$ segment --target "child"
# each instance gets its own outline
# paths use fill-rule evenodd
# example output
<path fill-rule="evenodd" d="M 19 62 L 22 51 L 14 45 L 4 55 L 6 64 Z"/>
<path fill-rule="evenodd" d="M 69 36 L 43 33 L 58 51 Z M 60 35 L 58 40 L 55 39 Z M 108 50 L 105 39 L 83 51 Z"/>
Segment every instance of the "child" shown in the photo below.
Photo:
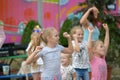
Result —
<path fill-rule="evenodd" d="M 61 56 L 61 70 L 62 76 L 62 80 L 76 80 L 76 73 L 73 67 L 71 66 L 72 58 L 71 54 L 66 54 L 62 53 Z"/>
<path fill-rule="evenodd" d="M 37 26 L 39 25 L 35 26 L 34 30 L 33 28 L 33 33 L 31 35 L 31 40 L 27 49 L 26 50 L 28 54 L 29 57 L 34 51 L 37 46 L 43 46 L 44 48 L 45 44 L 43 44 L 42 40 L 39 38 L 41 33 L 41 30 L 39 26 Z M 40 70 L 42 70 L 43 62 L 41 58 L 38 58 L 38 59 L 31 63 L 31 71 L 33 78 L 33 80 L 40 80 L 40 75 L 42 71 Z"/>
<path fill-rule="evenodd" d="M 72 41 L 74 48 L 74 53 L 72 54 L 73 62 L 72 64 L 76 71 L 77 79 L 77 80 L 81 80 L 79 79 L 82 78 L 82 80 L 89 80 L 88 70 L 89 66 L 89 58 L 88 53 L 87 42 L 83 41 L 83 33 L 84 35 L 82 28 L 79 26 L 74 26 L 71 30 L 71 36 L 73 40 Z"/>
<path fill-rule="evenodd" d="M 99 40 L 98 40 L 93 43 L 93 47 L 91 43 L 92 39 L 91 40 L 93 29 L 90 29 L 89 27 L 89 31 L 90 35 L 89 33 L 88 44 L 89 52 L 92 53 L 91 61 L 90 61 L 92 72 L 91 80 L 107 80 L 107 67 L 105 59 L 105 55 L 106 56 L 109 44 L 109 29 L 107 25 L 108 24 L 103 24 L 103 26 L 106 31 L 104 42 L 103 42 Z"/>
<path fill-rule="evenodd" d="M 66 31 L 63 35 L 63 36 L 67 38 L 68 42 L 68 48 L 64 48 L 64 47 L 58 44 L 59 40 L 59 36 L 57 30 L 54 28 L 48 27 L 50 28 L 48 28 L 44 30 L 42 35 L 41 36 L 42 40 L 46 43 L 46 48 L 45 46 L 42 50 L 42 47 L 38 46 L 31 56 L 28 57 L 27 60 L 28 63 L 32 62 L 33 60 L 39 57 L 42 57 L 44 65 L 43 70 L 41 77 L 42 80 L 56 80 L 54 79 L 58 80 L 61 80 L 60 63 L 61 63 L 60 60 L 61 60 L 60 58 L 60 54 L 61 52 L 66 53 L 70 53 L 70 55 L 73 51 L 73 49 L 70 36 Z"/>

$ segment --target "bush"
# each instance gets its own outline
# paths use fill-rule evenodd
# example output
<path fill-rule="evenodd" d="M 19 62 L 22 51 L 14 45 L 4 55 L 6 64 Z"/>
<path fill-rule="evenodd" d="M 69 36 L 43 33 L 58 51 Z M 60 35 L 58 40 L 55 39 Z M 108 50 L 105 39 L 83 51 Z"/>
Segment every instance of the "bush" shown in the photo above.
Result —
<path fill-rule="evenodd" d="M 38 22 L 34 20 L 30 20 L 27 24 L 24 30 L 21 41 L 21 44 L 28 44 L 30 42 L 30 38 L 33 28 L 37 25 L 39 25 L 41 27 Z"/>

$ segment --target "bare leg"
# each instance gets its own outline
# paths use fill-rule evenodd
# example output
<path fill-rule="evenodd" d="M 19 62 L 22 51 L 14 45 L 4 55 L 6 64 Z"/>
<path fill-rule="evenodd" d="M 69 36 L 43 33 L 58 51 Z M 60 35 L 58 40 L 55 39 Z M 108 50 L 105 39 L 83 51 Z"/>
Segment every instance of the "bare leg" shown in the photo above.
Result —
<path fill-rule="evenodd" d="M 40 78 L 41 74 L 39 73 L 32 73 L 33 79 L 34 80 L 42 80 Z"/>

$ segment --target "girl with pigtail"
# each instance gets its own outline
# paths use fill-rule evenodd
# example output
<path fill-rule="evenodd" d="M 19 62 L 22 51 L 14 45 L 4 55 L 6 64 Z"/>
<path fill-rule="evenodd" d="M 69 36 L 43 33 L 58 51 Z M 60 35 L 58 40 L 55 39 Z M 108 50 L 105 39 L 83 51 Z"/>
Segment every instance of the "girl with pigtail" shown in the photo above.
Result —
<path fill-rule="evenodd" d="M 55 28 L 51 27 L 47 28 L 43 31 L 43 33 L 40 38 L 42 37 L 42 39 L 45 43 L 46 44 L 44 48 L 41 46 L 37 46 L 34 52 L 27 58 L 26 62 L 29 63 L 34 62 L 32 61 L 40 57 L 42 58 L 44 64 L 43 69 L 41 76 L 41 80 L 62 80 L 60 69 L 61 61 L 61 55 L 62 51 L 64 53 L 72 54 L 73 50 L 73 49 L 70 36 L 67 32 L 64 32 L 63 36 L 66 38 L 67 38 L 68 42 L 68 47 L 66 47 L 66 48 L 61 45 L 58 44 L 59 40 L 59 36 L 58 32 Z"/>

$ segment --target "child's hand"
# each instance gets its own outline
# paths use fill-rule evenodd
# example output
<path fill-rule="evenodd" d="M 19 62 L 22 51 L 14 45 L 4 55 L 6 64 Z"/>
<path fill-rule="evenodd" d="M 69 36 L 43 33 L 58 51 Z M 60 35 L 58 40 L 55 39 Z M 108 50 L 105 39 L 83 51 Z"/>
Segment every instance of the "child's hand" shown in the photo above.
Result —
<path fill-rule="evenodd" d="M 35 50 L 36 54 L 37 53 L 42 50 L 43 47 L 41 46 L 37 46 Z"/>
<path fill-rule="evenodd" d="M 93 27 L 88 27 L 88 31 L 91 33 L 93 33 Z"/>
<path fill-rule="evenodd" d="M 95 6 L 89 9 L 93 12 L 95 18 L 97 18 L 97 14 L 100 12 L 98 10 Z"/>
<path fill-rule="evenodd" d="M 65 38 L 70 38 L 70 35 L 66 32 L 64 32 L 63 35 Z"/>
<path fill-rule="evenodd" d="M 92 10 L 90 11 L 96 12 L 97 11 L 98 13 L 98 9 L 94 6 L 88 9 Z"/>
<path fill-rule="evenodd" d="M 108 30 L 108 25 L 105 23 L 102 24 L 105 30 Z"/>

